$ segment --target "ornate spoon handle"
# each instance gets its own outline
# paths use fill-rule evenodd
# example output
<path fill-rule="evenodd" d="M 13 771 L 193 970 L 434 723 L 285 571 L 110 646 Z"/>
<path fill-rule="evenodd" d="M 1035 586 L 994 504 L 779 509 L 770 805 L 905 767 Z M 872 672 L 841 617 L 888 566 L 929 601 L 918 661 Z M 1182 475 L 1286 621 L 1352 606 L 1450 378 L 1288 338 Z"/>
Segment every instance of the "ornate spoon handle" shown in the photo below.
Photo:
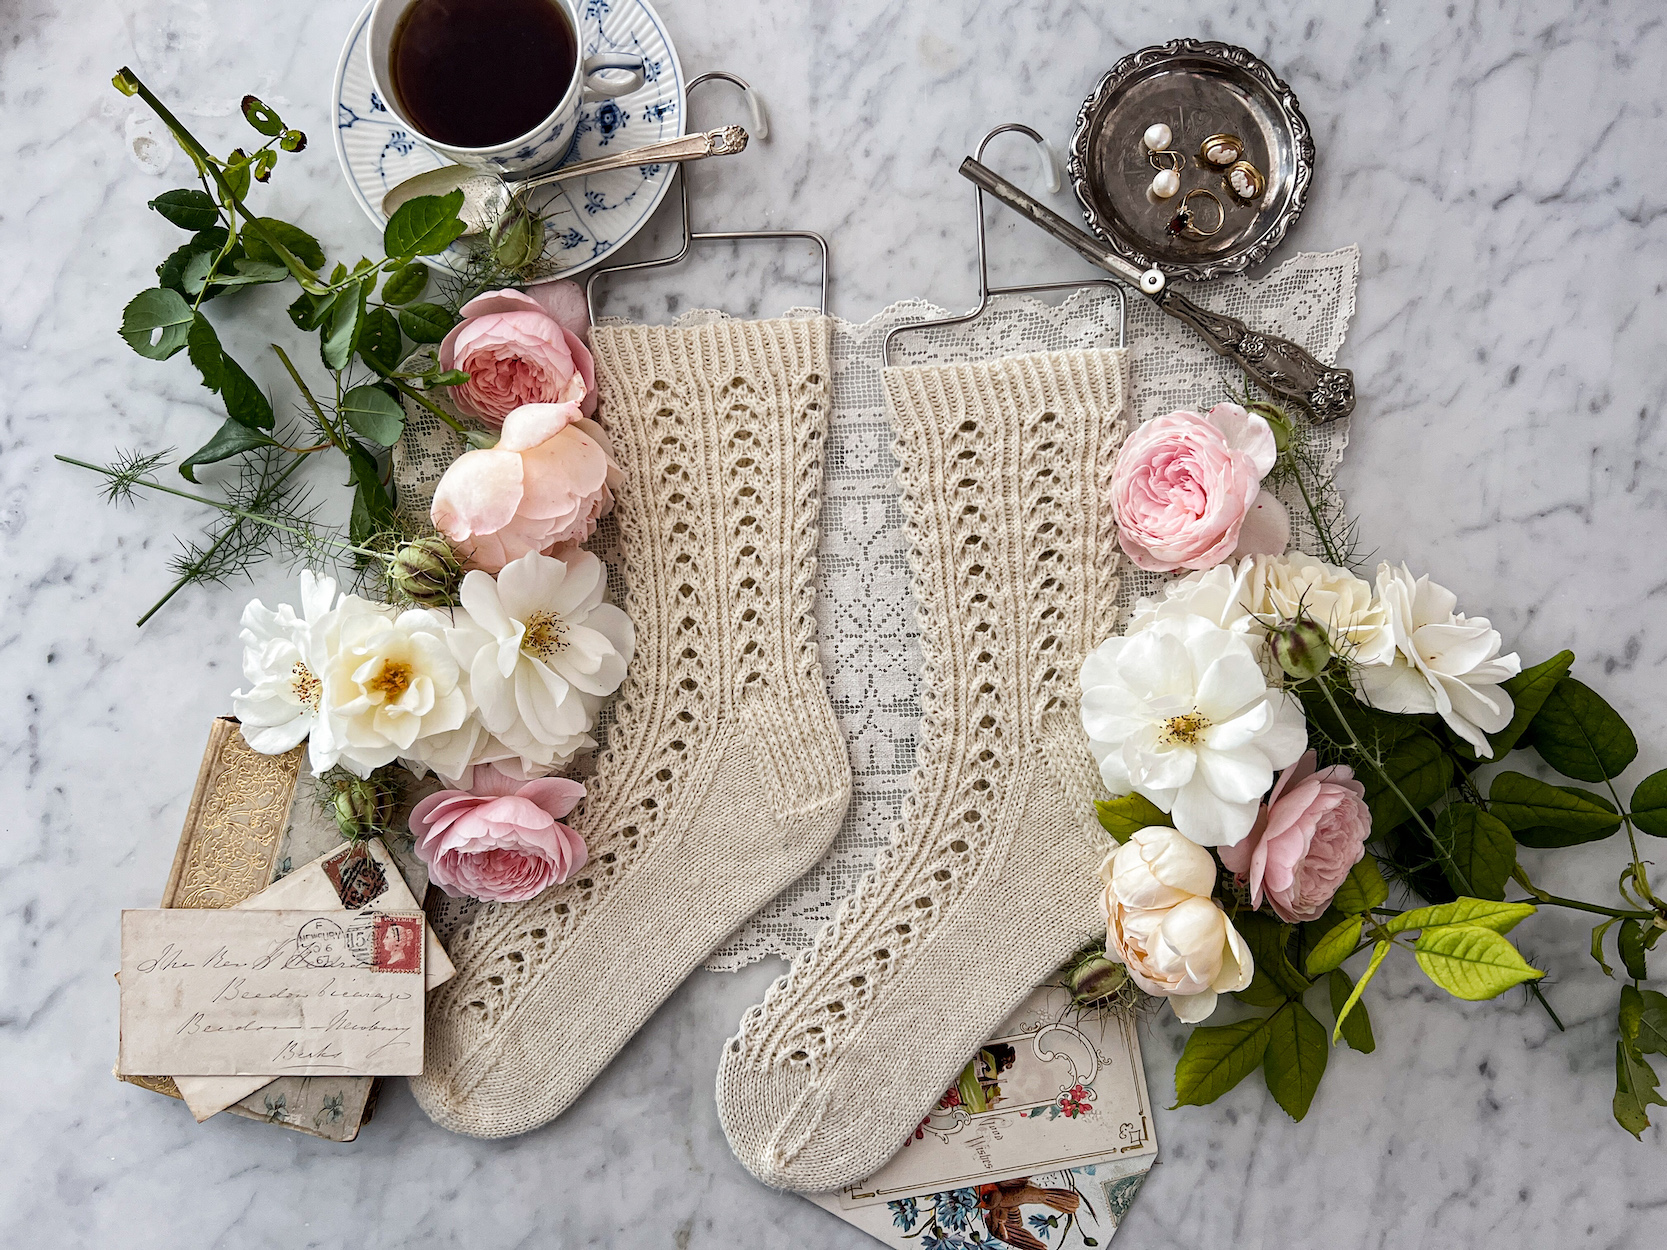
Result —
<path fill-rule="evenodd" d="M 1356 402 L 1352 371 L 1325 366 L 1304 349 L 1284 338 L 1251 330 L 1238 319 L 1204 309 L 1168 285 L 1150 298 L 1164 311 L 1194 329 L 1216 352 L 1235 361 L 1257 384 L 1273 394 L 1297 400 L 1308 407 L 1317 421 L 1324 422 L 1350 415 Z"/>

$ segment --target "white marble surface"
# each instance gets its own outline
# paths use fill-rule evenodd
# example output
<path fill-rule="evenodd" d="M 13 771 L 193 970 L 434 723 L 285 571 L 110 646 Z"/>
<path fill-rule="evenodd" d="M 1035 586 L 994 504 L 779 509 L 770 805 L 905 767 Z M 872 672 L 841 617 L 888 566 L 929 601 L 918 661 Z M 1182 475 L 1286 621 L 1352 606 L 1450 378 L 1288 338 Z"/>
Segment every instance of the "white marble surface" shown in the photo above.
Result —
<path fill-rule="evenodd" d="M 191 443 L 212 426 L 211 401 L 184 364 L 141 361 L 113 333 L 122 305 L 176 240 L 143 201 L 185 180 L 181 154 L 159 178 L 133 154 L 135 105 L 108 88 L 112 70 L 130 62 L 215 146 L 242 140 L 237 98 L 259 92 L 312 135 L 312 147 L 281 171 L 270 201 L 340 252 L 376 244 L 337 178 L 326 93 L 339 43 L 359 0 L 276 5 L 245 0 L 10 0 L 0 8 L 0 518 L 6 610 L 1 632 L 0 1039 L 0 1241 L 62 1245 L 861 1246 L 863 1237 L 809 1204 L 755 1185 L 724 1148 L 710 1098 L 719 1043 L 775 970 L 695 975 L 566 1118 L 524 1139 L 482 1144 L 432 1128 L 397 1082 L 358 1144 L 345 1148 L 225 1118 L 197 1128 L 178 1106 L 113 1081 L 117 908 L 152 904 L 162 886 L 208 722 L 236 680 L 233 637 L 246 586 L 190 592 L 142 632 L 131 626 L 161 581 L 172 534 L 200 520 L 179 500 L 114 511 L 50 452 Z M 1120 54 L 1185 33 L 1242 42 L 1270 60 L 1299 91 L 1321 147 L 1312 204 L 1289 246 L 1362 245 L 1359 315 L 1345 354 L 1362 394 L 1345 481 L 1369 546 L 1435 572 L 1533 659 L 1565 645 L 1647 741 L 1637 773 L 1666 763 L 1667 443 L 1661 292 L 1667 277 L 1667 181 L 1661 148 L 1667 33 L 1651 0 L 1599 4 L 1123 3 L 749 5 L 663 0 L 688 70 L 727 67 L 753 78 L 773 107 L 772 142 L 695 178 L 700 226 L 801 225 L 825 231 L 835 247 L 834 310 L 857 318 L 910 294 L 958 307 L 973 298 L 967 190 L 952 169 L 988 125 L 1024 119 L 1064 142 L 1080 99 Z M 1290 1123 L 1254 1079 L 1210 1109 L 1158 1112 L 1164 1158 L 1117 1239 L 1118 1247 L 1660 1246 L 1667 1177 L 1662 1128 L 1637 1145 L 1610 1121 L 1614 990 L 1584 956 L 1585 926 L 1551 916 L 1526 936 L 1570 1029 L 1560 1036 L 1524 1001 L 1457 1006 L 1402 967 L 1379 979 L 1376 1055 L 1338 1054 L 1307 1122 Z M 795 254 L 723 247 L 679 273 L 621 287 L 610 309 L 658 319 L 692 304 L 771 313 L 802 297 L 809 267 Z M 1001 278 L 1084 273 L 1040 234 L 1003 219 L 993 233 Z M 1527 853 L 1546 881 L 1601 897 L 1619 863 L 1571 873 L 1554 855 Z M 1179 1032 L 1160 1025 L 1145 1040 L 1155 1102 L 1167 1103 Z M 264 384 L 279 384 L 251 316 L 221 329 Z M 281 593 L 288 579 L 274 570 L 255 589 Z M 697 117 L 733 118 L 709 98 Z"/>

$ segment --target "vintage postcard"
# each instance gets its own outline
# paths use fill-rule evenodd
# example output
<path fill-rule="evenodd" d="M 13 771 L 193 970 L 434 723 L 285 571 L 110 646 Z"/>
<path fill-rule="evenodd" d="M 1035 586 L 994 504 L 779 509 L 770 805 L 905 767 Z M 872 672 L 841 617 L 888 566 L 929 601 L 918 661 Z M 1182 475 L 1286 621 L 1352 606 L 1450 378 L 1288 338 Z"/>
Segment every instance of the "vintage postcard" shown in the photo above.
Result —
<path fill-rule="evenodd" d="M 341 844 L 240 903 L 237 908 L 270 910 L 342 907 L 351 911 L 367 906 L 379 911 L 417 911 L 418 905 L 381 838 L 372 838 L 356 844 Z M 175 1076 L 175 1086 L 199 1123 L 232 1106 L 271 1082 L 271 1074 L 255 1077 Z M 430 926 L 425 933 L 425 987 L 430 991 L 452 977 L 456 971 Z"/>
<path fill-rule="evenodd" d="M 1104 1244 L 1154 1161 L 1157 1150 L 1133 1017 L 1078 1013 L 1062 988 L 1039 987 L 988 1040 L 886 1166 L 862 1182 L 838 1192 L 808 1198 L 889 1244 L 917 1247 L 926 1232 L 945 1247 L 983 1243 L 1021 1248 Z"/>
<path fill-rule="evenodd" d="M 415 1075 L 422 1072 L 425 920 L 421 912 L 356 912 L 156 909 L 123 911 L 122 936 L 120 1071 L 125 1074 L 230 1076 Z"/>

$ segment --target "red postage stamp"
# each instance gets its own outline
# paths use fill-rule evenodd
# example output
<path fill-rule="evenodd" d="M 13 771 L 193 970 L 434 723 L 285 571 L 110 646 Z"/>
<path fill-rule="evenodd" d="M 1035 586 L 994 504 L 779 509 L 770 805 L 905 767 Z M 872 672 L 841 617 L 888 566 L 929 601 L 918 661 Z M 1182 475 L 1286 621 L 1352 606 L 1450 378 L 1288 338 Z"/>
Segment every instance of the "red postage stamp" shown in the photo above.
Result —
<path fill-rule="evenodd" d="M 372 965 L 377 971 L 390 972 L 420 973 L 422 969 L 423 935 L 423 921 L 420 916 L 389 914 L 377 916 L 373 936 Z"/>

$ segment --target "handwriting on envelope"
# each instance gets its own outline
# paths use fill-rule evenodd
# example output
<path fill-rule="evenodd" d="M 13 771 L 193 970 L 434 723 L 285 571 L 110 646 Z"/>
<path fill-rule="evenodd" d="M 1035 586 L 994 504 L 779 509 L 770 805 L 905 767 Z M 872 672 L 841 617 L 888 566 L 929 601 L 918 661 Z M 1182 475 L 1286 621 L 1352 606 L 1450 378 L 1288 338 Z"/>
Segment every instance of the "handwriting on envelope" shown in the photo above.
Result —
<path fill-rule="evenodd" d="M 421 912 L 349 912 L 156 909 L 122 912 L 121 1035 L 119 1070 L 123 1075 L 417 1075 L 423 1068 L 424 918 Z"/>

